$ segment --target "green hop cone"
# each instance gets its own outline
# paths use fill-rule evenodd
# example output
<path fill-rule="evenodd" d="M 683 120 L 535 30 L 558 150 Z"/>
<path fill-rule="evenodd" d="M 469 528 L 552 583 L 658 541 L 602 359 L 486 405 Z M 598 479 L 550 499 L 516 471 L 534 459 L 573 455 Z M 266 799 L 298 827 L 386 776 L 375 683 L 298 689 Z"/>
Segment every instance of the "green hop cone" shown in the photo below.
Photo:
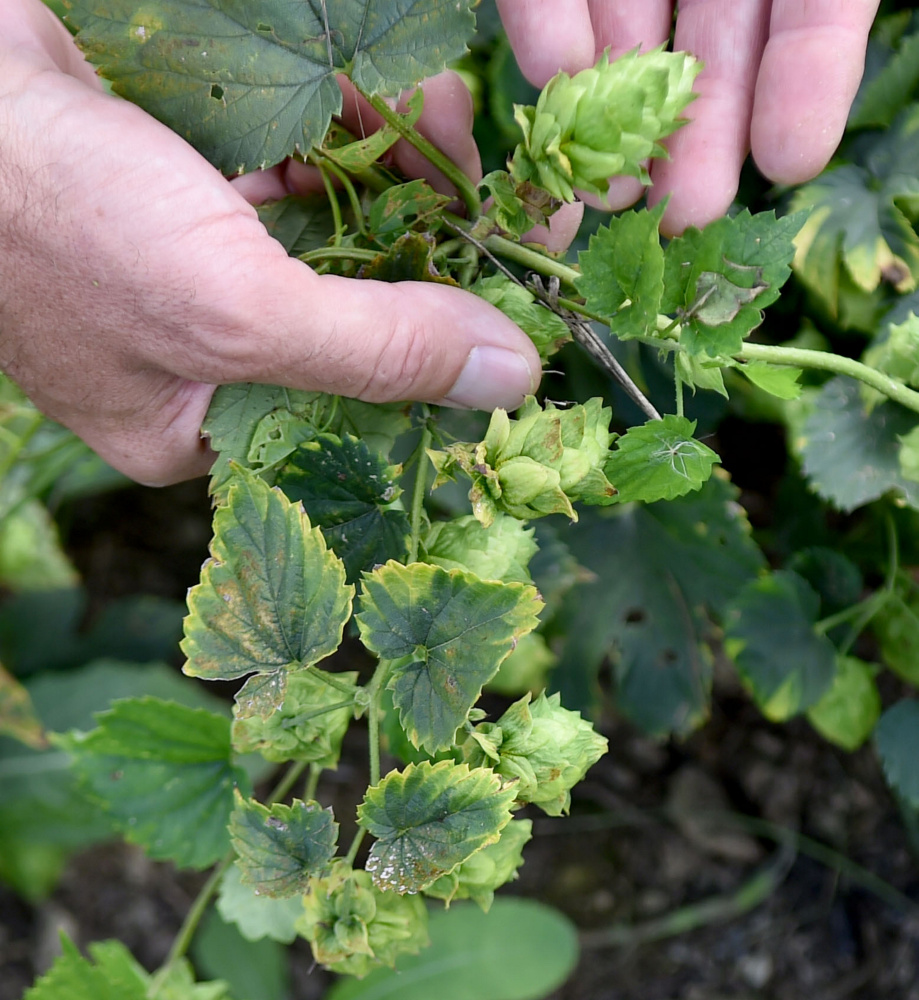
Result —
<path fill-rule="evenodd" d="M 473 767 L 491 767 L 496 773 L 519 781 L 516 801 L 521 804 L 532 802 L 552 817 L 567 813 L 570 805 L 570 789 L 582 779 L 590 767 L 607 751 L 607 740 L 595 732 L 592 726 L 577 713 L 563 708 L 557 693 L 547 697 L 543 692 L 532 702 L 529 694 L 513 704 L 496 723 L 479 724 L 463 744 L 462 758 Z"/>
<path fill-rule="evenodd" d="M 566 514 L 571 520 L 578 520 L 571 501 L 599 504 L 611 503 L 617 492 L 603 473 L 613 435 L 609 430 L 611 411 L 598 398 L 561 410 L 548 401 L 542 409 L 534 397 L 527 397 L 514 420 L 502 409 L 494 410 L 484 440 L 477 444 L 460 443 L 428 453 L 438 472 L 434 487 L 453 478 L 459 470 L 471 479 L 470 499 L 475 517 L 488 528 L 500 511 L 524 520 L 556 513 Z"/>
<path fill-rule="evenodd" d="M 514 820 L 502 829 L 500 839 L 477 852 L 451 872 L 442 876 L 424 890 L 424 895 L 444 900 L 447 906 L 456 899 L 471 899 L 487 912 L 491 905 L 496 890 L 517 877 L 517 871 L 523 863 L 522 849 L 532 836 L 532 820 Z"/>
<path fill-rule="evenodd" d="M 338 762 L 342 740 L 353 714 L 353 706 L 340 704 L 348 699 L 340 689 L 326 682 L 327 673 L 314 668 L 290 673 L 284 703 L 266 719 L 257 715 L 234 719 L 232 730 L 233 747 L 240 753 L 258 752 L 267 760 L 274 762 L 307 761 L 325 768 L 334 768 Z M 358 672 L 343 672 L 335 674 L 335 679 L 350 685 L 356 684 Z"/>
<path fill-rule="evenodd" d="M 571 77 L 562 72 L 549 81 L 534 106 L 515 106 L 515 117 L 525 136 L 514 152 L 509 168 L 514 180 L 533 183 L 564 202 L 575 201 L 575 187 L 605 198 L 611 176 L 630 175 L 649 185 L 650 179 L 644 160 L 668 155 L 659 141 L 676 130 L 683 123 L 679 116 L 695 95 L 691 87 L 702 65 L 686 52 L 672 53 L 659 48 L 641 55 L 636 49 L 611 62 L 605 52 L 596 65 Z"/>
<path fill-rule="evenodd" d="M 421 897 L 380 890 L 373 885 L 370 874 L 363 870 L 353 870 L 343 861 L 337 861 L 328 877 L 310 879 L 308 891 L 303 900 L 304 912 L 297 922 L 297 931 L 309 941 L 316 961 L 334 972 L 362 977 L 375 968 L 383 965 L 392 967 L 400 953 L 415 954 L 428 943 L 427 928 L 427 912 Z"/>

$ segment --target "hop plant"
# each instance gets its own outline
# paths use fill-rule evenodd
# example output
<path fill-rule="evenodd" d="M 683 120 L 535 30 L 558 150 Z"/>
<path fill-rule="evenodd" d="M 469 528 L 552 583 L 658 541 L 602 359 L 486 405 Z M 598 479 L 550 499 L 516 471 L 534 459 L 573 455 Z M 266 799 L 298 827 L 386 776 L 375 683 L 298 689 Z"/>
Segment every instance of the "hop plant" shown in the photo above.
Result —
<path fill-rule="evenodd" d="M 425 895 L 444 900 L 447 906 L 455 899 L 472 899 L 487 913 L 493 901 L 495 890 L 517 878 L 517 871 L 523 863 L 522 849 L 532 836 L 532 820 L 524 819 L 513 821 L 505 826 L 498 841 L 477 852 L 451 872 L 442 876 L 424 890 Z"/>
<path fill-rule="evenodd" d="M 606 752 L 607 743 L 580 714 L 563 708 L 558 693 L 548 696 L 542 693 L 532 702 L 529 694 L 513 704 L 496 723 L 481 723 L 470 733 L 462 747 L 462 758 L 473 767 L 492 767 L 499 775 L 518 780 L 517 803 L 534 803 L 551 817 L 567 813 L 570 806 L 570 789 L 582 779 L 590 767 Z"/>
<path fill-rule="evenodd" d="M 354 712 L 350 705 L 341 705 L 345 698 L 342 692 L 325 681 L 326 673 L 314 668 L 290 673 L 284 702 L 281 707 L 266 718 L 256 715 L 234 719 L 232 733 L 233 747 L 240 753 L 259 752 L 267 760 L 274 762 L 294 760 L 311 762 L 323 768 L 334 768 L 338 762 L 342 740 Z M 336 675 L 338 681 L 354 684 L 358 676 L 357 672 L 343 672 Z"/>
<path fill-rule="evenodd" d="M 376 889 L 367 870 L 353 870 L 343 861 L 338 861 L 327 877 L 310 879 L 308 892 L 304 897 L 304 912 L 297 922 L 297 931 L 309 941 L 316 961 L 334 972 L 362 977 L 378 966 L 393 966 L 401 953 L 415 954 L 428 944 L 427 927 L 427 912 L 421 897 Z"/>
<path fill-rule="evenodd" d="M 561 72 L 542 90 L 535 106 L 515 106 L 515 117 L 524 135 L 510 162 L 510 174 L 519 182 L 532 182 L 562 201 L 573 202 L 575 187 L 602 197 L 607 194 L 609 177 L 626 174 L 651 183 L 644 160 L 668 155 L 659 141 L 682 125 L 679 115 L 693 98 L 692 85 L 702 65 L 686 52 L 672 53 L 659 48 L 641 55 L 635 49 L 610 63 L 606 52 L 595 66 L 571 77 Z"/>
<path fill-rule="evenodd" d="M 511 419 L 505 410 L 495 409 L 483 442 L 476 444 L 459 443 L 429 454 L 438 472 L 434 487 L 452 479 L 458 470 L 470 478 L 473 484 L 469 495 L 475 517 L 487 528 L 500 510 L 522 520 L 560 512 L 577 521 L 572 501 L 602 504 L 611 502 L 617 491 L 602 472 L 613 436 L 609 429 L 611 412 L 599 398 L 562 410 L 547 402 L 544 410 L 533 397 L 528 397 L 515 419 Z"/>

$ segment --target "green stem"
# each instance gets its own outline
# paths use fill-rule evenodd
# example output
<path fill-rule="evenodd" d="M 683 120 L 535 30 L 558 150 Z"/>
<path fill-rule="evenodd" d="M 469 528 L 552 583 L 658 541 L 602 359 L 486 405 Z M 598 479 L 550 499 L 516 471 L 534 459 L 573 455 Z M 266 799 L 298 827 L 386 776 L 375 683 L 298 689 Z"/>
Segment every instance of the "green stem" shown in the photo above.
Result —
<path fill-rule="evenodd" d="M 684 403 L 683 380 L 677 367 L 675 364 L 674 369 L 675 395 L 676 415 L 682 418 L 684 415 Z"/>
<path fill-rule="evenodd" d="M 510 260 L 547 277 L 557 277 L 568 286 L 574 286 L 580 277 L 579 271 L 538 251 L 494 234 L 485 238 L 482 242 L 485 247 L 497 256 Z"/>
<path fill-rule="evenodd" d="M 319 172 L 322 179 L 326 194 L 332 213 L 335 231 L 333 238 L 334 247 L 340 246 L 345 230 L 340 204 L 325 163 L 314 154 L 310 154 L 310 162 Z"/>
<path fill-rule="evenodd" d="M 328 713 L 350 707 L 354 706 L 354 699 L 353 698 L 309 711 L 295 717 L 285 719 L 281 726 L 282 729 L 290 729 Z"/>
<path fill-rule="evenodd" d="M 735 357 L 744 360 L 760 360 L 774 364 L 823 370 L 853 378 L 874 388 L 889 398 L 914 411 L 919 413 L 919 392 L 860 362 L 831 353 L 805 349 L 747 343 Z"/>
<path fill-rule="evenodd" d="M 266 804 L 271 805 L 282 800 L 288 793 L 295 784 L 308 765 L 307 761 L 301 761 L 291 765 L 268 796 Z"/>
<path fill-rule="evenodd" d="M 323 768 L 315 764 L 310 764 L 308 779 L 305 785 L 304 792 L 304 801 L 311 801 L 315 799 L 319 781 Z"/>
<path fill-rule="evenodd" d="M 428 159 L 455 187 L 466 206 L 471 217 L 476 219 L 481 213 L 481 200 L 475 186 L 462 170 L 429 140 L 408 123 L 405 117 L 390 107 L 381 96 L 361 92 L 376 112 L 404 138 Z"/>
<path fill-rule="evenodd" d="M 223 877 L 235 859 L 235 852 L 231 850 L 220 862 L 210 875 L 191 906 L 175 939 L 160 973 L 163 978 L 187 952 L 196 931 Z"/>
<path fill-rule="evenodd" d="M 411 538 L 408 559 L 408 564 L 417 561 L 419 548 L 425 496 L 428 474 L 428 467 L 426 459 L 426 453 L 432 442 L 432 431 L 426 419 L 416 451 L 418 458 L 418 466 L 416 471 L 411 510 Z"/>
<path fill-rule="evenodd" d="M 357 687 L 349 682 L 339 679 L 335 674 L 324 672 L 322 676 L 323 682 L 329 686 L 342 693 L 349 696 L 351 701 L 353 700 Z"/>
<path fill-rule="evenodd" d="M 298 259 L 309 264 L 315 261 L 340 260 L 371 262 L 379 256 L 379 252 L 374 250 L 351 247 L 333 247 L 318 248 L 299 255 Z"/>
<path fill-rule="evenodd" d="M 362 235 L 366 235 L 366 230 L 364 224 L 364 213 L 355 187 L 347 173 L 332 160 L 325 157 L 322 162 L 328 171 L 332 173 L 338 179 L 346 193 L 359 231 Z"/>

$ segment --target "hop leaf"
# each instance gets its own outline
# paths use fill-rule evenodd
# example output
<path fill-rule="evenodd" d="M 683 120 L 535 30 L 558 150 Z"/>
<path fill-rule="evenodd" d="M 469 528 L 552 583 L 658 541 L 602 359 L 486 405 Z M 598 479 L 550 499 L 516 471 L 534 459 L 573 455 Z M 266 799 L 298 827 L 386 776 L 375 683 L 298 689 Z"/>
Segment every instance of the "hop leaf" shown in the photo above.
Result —
<path fill-rule="evenodd" d="M 501 274 L 494 274 L 475 283 L 471 290 L 495 306 L 512 320 L 529 336 L 540 355 L 541 361 L 546 361 L 571 339 L 569 327 L 560 316 L 538 303 L 535 297 L 530 291 Z"/>
<path fill-rule="evenodd" d="M 514 820 L 501 831 L 500 840 L 477 852 L 453 871 L 440 878 L 424 890 L 425 895 L 444 900 L 448 906 L 454 899 L 472 899 L 487 913 L 494 898 L 495 890 L 517 877 L 517 871 L 523 862 L 522 849 L 532 836 L 532 820 Z"/>
<path fill-rule="evenodd" d="M 438 471 L 435 487 L 461 471 L 473 481 L 469 496 L 475 517 L 488 528 L 501 510 L 519 519 L 528 519 L 554 513 L 563 513 L 573 520 L 578 520 L 571 501 L 604 504 L 612 502 L 616 492 L 602 471 L 613 435 L 609 431 L 610 412 L 598 397 L 561 411 L 548 401 L 543 410 L 533 397 L 528 397 L 513 421 L 502 408 L 494 411 L 484 440 L 478 444 L 461 443 L 429 454 Z"/>
<path fill-rule="evenodd" d="M 481 579 L 511 582 L 529 583 L 531 578 L 526 566 L 539 549 L 533 537 L 534 529 L 525 527 L 520 521 L 500 514 L 487 530 L 472 515 L 434 523 L 423 543 L 424 560 L 447 570 L 460 569 L 473 573 Z"/>
<path fill-rule="evenodd" d="M 479 724 L 464 744 L 463 755 L 475 768 L 492 766 L 499 775 L 517 779 L 516 798 L 519 803 L 531 802 L 553 817 L 567 812 L 570 804 L 570 789 L 582 779 L 590 767 L 606 752 L 607 740 L 595 732 L 592 726 L 577 713 L 563 708 L 557 693 L 547 697 L 543 692 L 533 703 L 529 694 L 513 704 L 497 722 Z"/>
<path fill-rule="evenodd" d="M 241 715 L 237 704 L 234 709 L 235 718 L 232 730 L 233 747 L 240 753 L 258 752 L 267 760 L 280 763 L 291 760 L 308 761 L 324 768 L 334 768 L 339 758 L 342 740 L 352 715 L 352 708 L 349 704 L 330 711 L 332 707 L 347 699 L 343 692 L 326 681 L 329 675 L 317 668 L 290 673 L 283 705 L 267 717 Z M 356 672 L 343 672 L 334 676 L 339 680 L 354 684 L 358 676 Z"/>
<path fill-rule="evenodd" d="M 427 912 L 421 896 L 402 896 L 395 892 L 378 890 L 372 883 L 370 874 L 362 870 L 353 870 L 340 860 L 327 877 L 310 879 L 308 892 L 304 897 L 304 911 L 296 928 L 310 943 L 316 961 L 335 972 L 362 977 L 374 968 L 384 965 L 392 967 L 400 953 L 415 954 L 427 944 Z"/>
<path fill-rule="evenodd" d="M 644 163 L 647 158 L 667 155 L 660 141 L 680 126 L 679 115 L 693 98 L 692 84 L 702 65 L 687 53 L 672 53 L 657 49 L 639 56 L 637 48 L 610 63 L 606 52 L 595 66 L 571 77 L 561 72 L 543 89 L 535 107 L 516 106 L 515 117 L 525 137 L 515 151 L 509 170 L 518 182 L 530 181 L 564 202 L 575 201 L 574 187 L 602 197 L 607 194 L 609 177 L 628 174 L 649 185 L 650 178 Z"/>

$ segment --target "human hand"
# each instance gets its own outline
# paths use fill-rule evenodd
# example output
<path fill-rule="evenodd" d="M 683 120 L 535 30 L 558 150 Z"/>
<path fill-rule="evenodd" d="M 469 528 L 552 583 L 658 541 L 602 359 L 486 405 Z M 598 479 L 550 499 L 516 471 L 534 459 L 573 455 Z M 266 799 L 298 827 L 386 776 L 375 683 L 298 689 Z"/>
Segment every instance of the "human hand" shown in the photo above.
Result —
<path fill-rule="evenodd" d="M 0 365 L 46 414 L 70 427 L 115 467 L 141 482 L 159 485 L 206 473 L 212 457 L 198 434 L 215 384 L 252 381 L 354 396 L 370 401 L 413 399 L 483 408 L 516 407 L 538 382 L 540 361 L 529 339 L 496 308 L 455 288 L 425 283 L 388 284 L 317 275 L 268 236 L 251 205 L 309 183 L 293 164 L 228 182 L 179 137 L 131 104 L 107 95 L 65 30 L 39 0 L 5 0 L 0 15 Z M 452 158 L 474 173 L 477 154 L 471 139 L 471 105 L 446 75 L 426 85 L 426 118 L 431 136 Z"/>
<path fill-rule="evenodd" d="M 838 145 L 863 72 L 867 36 L 880 0 L 747 0 L 679 0 L 673 48 L 691 52 L 706 64 L 694 87 L 699 95 L 685 115 L 693 121 L 665 141 L 672 158 L 653 161 L 650 205 L 670 197 L 660 228 L 671 236 L 691 225 L 701 226 L 725 213 L 736 194 L 742 163 L 750 150 L 761 173 L 775 182 L 795 185 L 821 172 Z M 607 46 L 614 57 L 639 46 L 649 49 L 668 41 L 673 15 L 672 0 L 568 0 L 562 17 L 554 0 L 497 0 L 502 19 L 524 75 L 540 87 L 560 69 L 573 73 L 592 65 Z M 637 179 L 617 177 L 611 184 L 608 207 L 620 209 L 636 201 L 643 192 Z"/>

